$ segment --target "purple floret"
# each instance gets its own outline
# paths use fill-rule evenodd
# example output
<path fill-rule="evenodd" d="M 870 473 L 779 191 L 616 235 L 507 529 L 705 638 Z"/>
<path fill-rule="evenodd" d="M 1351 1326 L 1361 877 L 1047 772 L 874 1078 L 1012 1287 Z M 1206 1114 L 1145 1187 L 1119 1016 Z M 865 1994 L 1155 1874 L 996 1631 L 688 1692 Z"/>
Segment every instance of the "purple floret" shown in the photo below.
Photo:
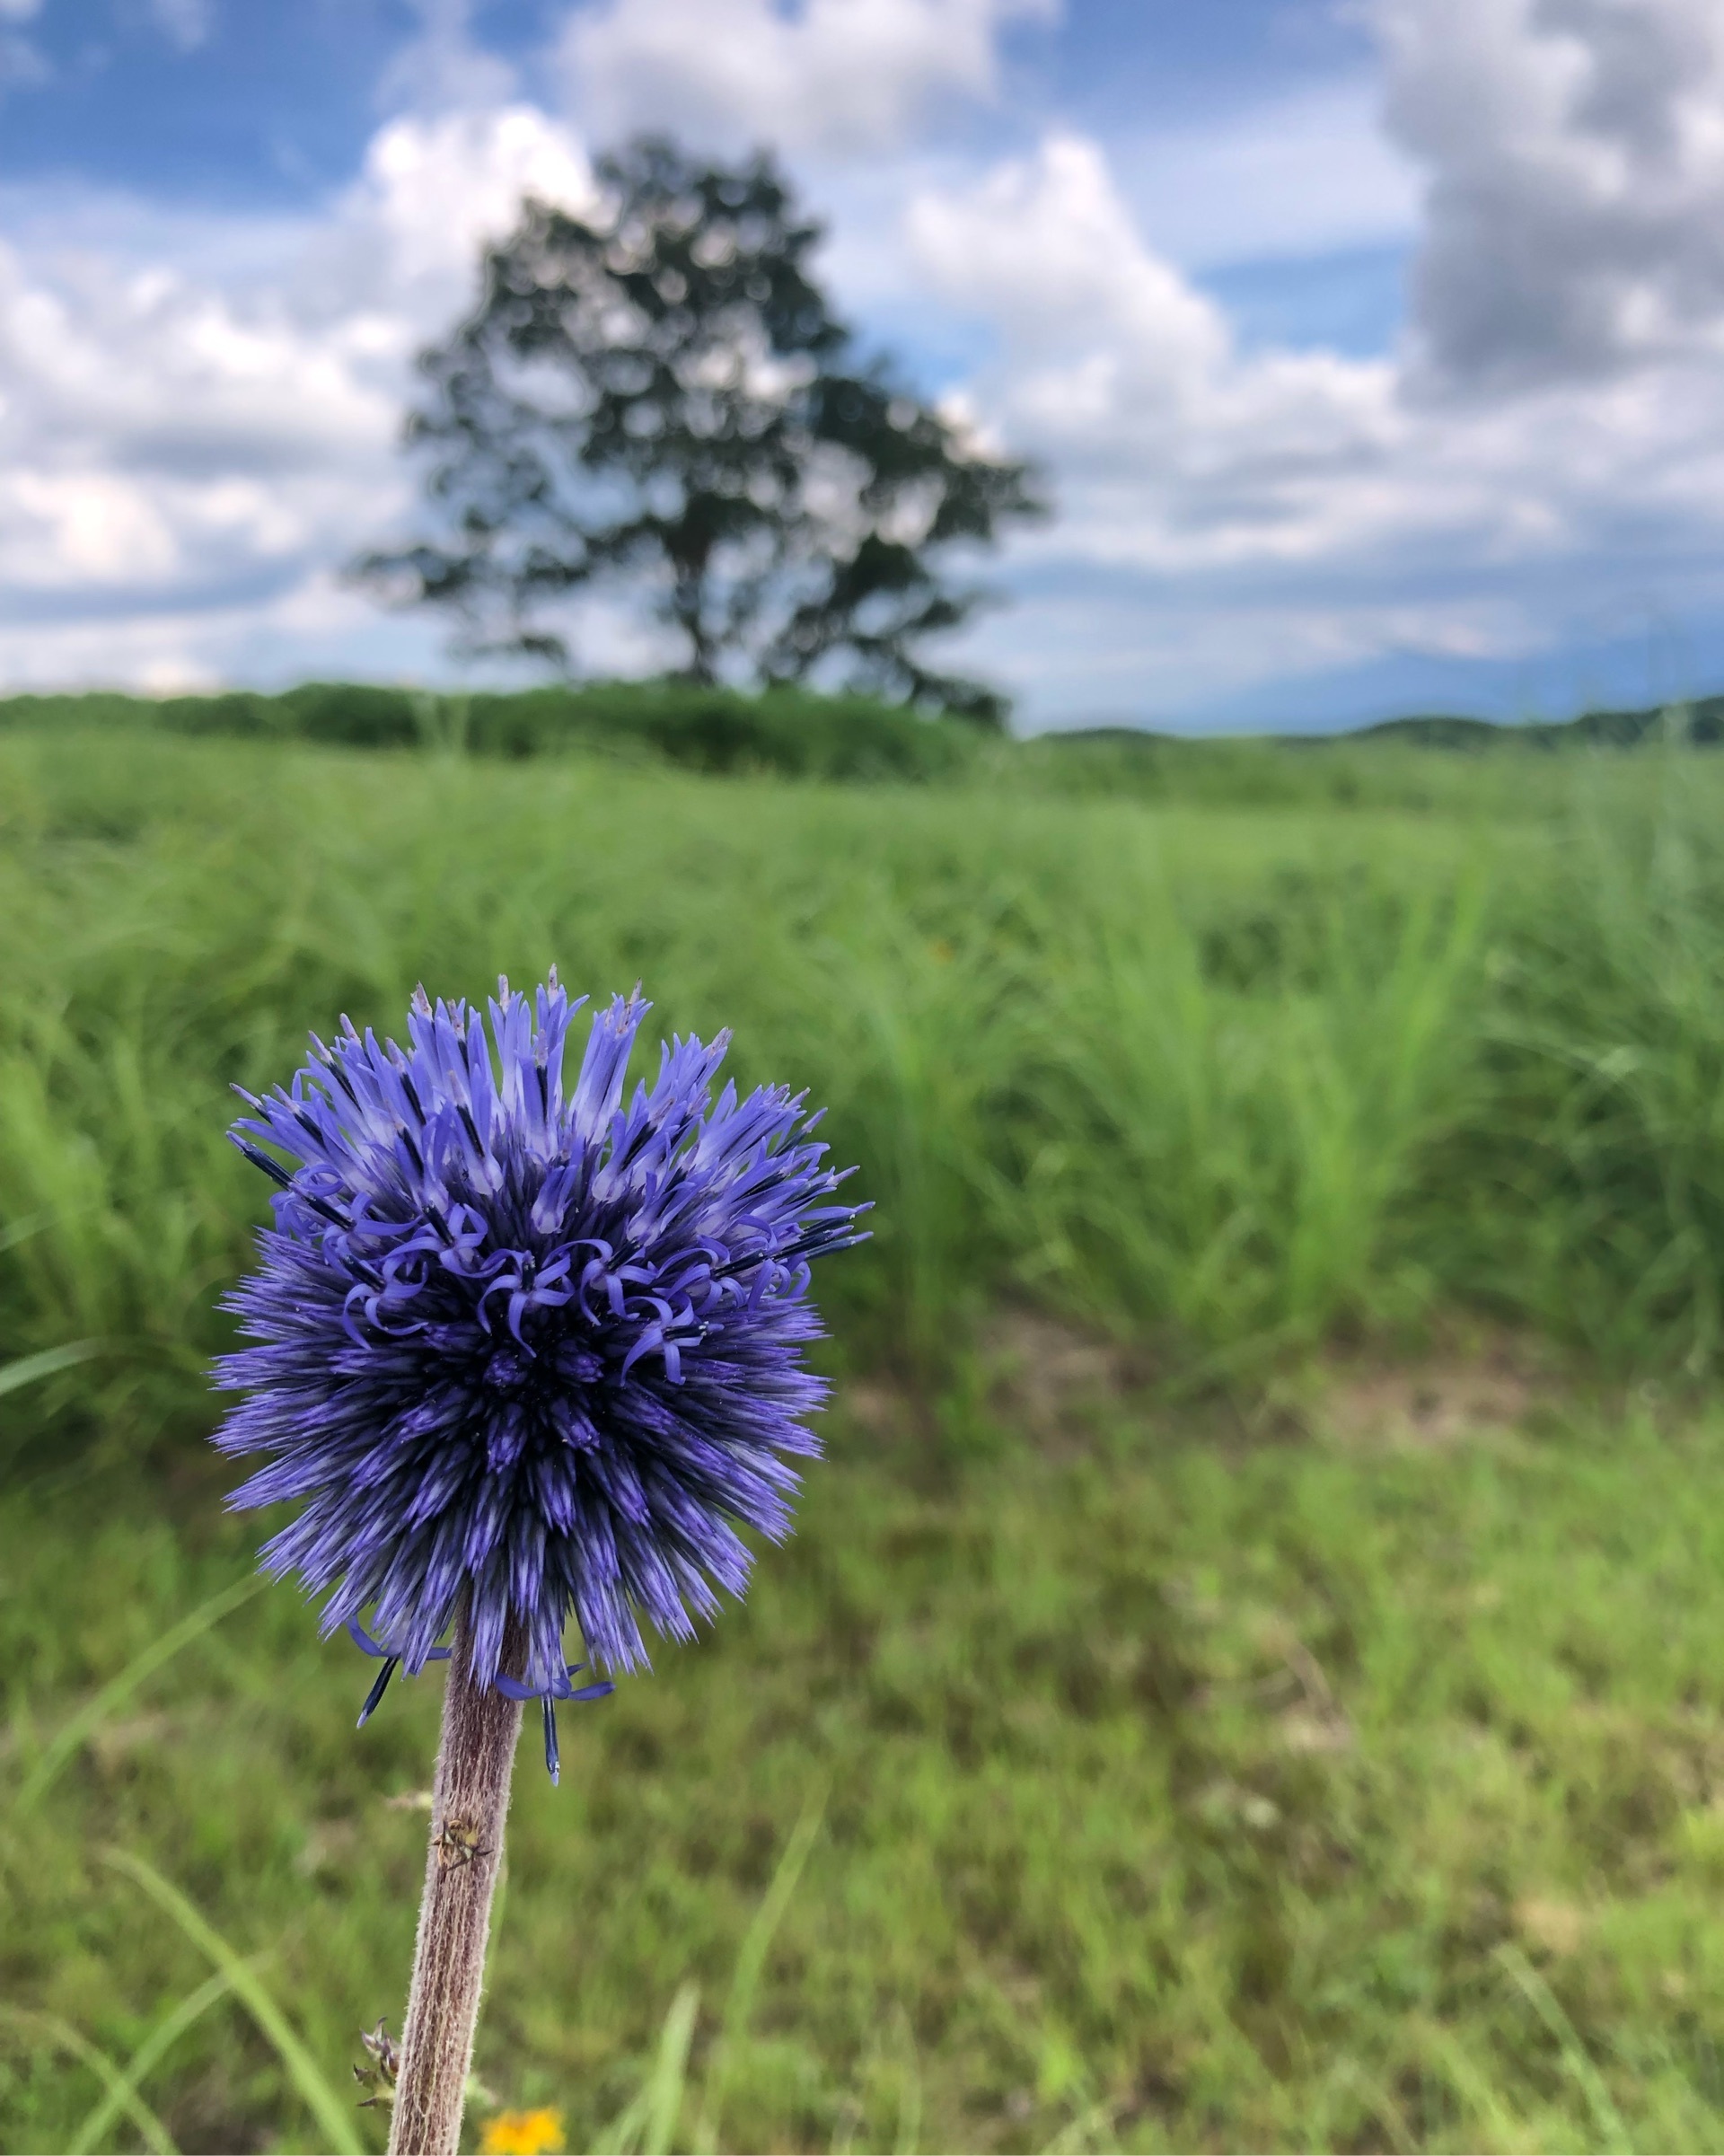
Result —
<path fill-rule="evenodd" d="M 263 1566 L 327 1594 L 322 1630 L 367 1620 L 388 1658 L 418 1671 L 469 1591 L 476 1680 L 494 1683 L 511 1613 L 525 1630 L 529 1692 L 570 1697 L 562 1633 L 572 1612 L 593 1659 L 613 1671 L 646 1665 L 639 1616 L 676 1640 L 746 1587 L 751 1558 L 735 1524 L 782 1539 L 798 1477 L 787 1459 L 820 1449 L 805 1420 L 826 1396 L 803 1354 L 821 1328 L 807 1297 L 811 1260 L 862 1239 L 798 1096 L 779 1087 L 710 1097 L 729 1036 L 663 1046 L 657 1078 L 623 1106 L 624 1069 L 646 1004 L 620 998 L 596 1015 L 572 1094 L 562 1092 L 564 1043 L 575 1009 L 554 974 L 531 1000 L 501 984 L 488 1016 L 415 995 L 407 1052 L 350 1026 L 309 1064 L 234 1126 L 234 1141 L 280 1184 L 260 1263 L 228 1302 L 251 1345 L 222 1360 L 219 1384 L 248 1395 L 216 1434 L 224 1453 L 272 1456 L 229 1500 L 238 1508 L 302 1500 L 300 1515 L 264 1546 Z"/>

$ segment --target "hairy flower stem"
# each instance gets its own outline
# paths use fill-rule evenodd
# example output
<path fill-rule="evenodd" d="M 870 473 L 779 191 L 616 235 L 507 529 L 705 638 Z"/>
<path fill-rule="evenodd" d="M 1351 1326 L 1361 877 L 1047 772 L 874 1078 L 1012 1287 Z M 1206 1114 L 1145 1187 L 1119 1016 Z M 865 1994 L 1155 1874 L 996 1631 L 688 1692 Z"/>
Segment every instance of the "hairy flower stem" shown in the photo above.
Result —
<path fill-rule="evenodd" d="M 522 1717 L 522 1704 L 471 1680 L 471 1629 L 464 1599 L 455 1623 L 433 1793 L 432 1830 L 389 2145 L 391 2156 L 456 2156 L 479 2002 L 492 1900 L 501 1862 L 514 1758 Z M 501 1667 L 518 1676 L 524 1661 L 524 1634 L 512 1617 L 505 1635 Z"/>

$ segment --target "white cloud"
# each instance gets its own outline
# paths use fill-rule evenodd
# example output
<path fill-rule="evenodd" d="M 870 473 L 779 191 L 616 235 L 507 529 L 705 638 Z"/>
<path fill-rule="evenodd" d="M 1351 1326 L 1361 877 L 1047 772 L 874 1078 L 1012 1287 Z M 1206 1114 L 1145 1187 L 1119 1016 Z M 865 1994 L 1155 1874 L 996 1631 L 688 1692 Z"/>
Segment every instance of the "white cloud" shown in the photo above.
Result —
<path fill-rule="evenodd" d="M 1228 337 L 1220 312 L 1143 244 L 1096 145 L 1076 136 L 1051 136 L 1036 158 L 1005 163 L 962 195 L 925 195 L 910 205 L 907 225 L 912 256 L 946 297 L 983 311 L 1022 345 L 1037 351 L 1065 347 L 1078 323 L 1084 339 L 1107 355 L 1125 348 L 1152 356 L 1156 369 L 1173 374 L 1209 371 L 1225 353 Z"/>
<path fill-rule="evenodd" d="M 982 389 L 982 408 L 1005 437 L 1044 457 L 1060 484 L 1067 516 L 1043 545 L 1188 571 L 1252 553 L 1276 559 L 1309 555 L 1333 544 L 1341 497 L 1329 483 L 1342 471 L 1380 462 L 1395 430 L 1393 367 L 1308 353 L 1239 358 L 1222 312 L 1142 242 L 1095 145 L 1070 136 L 1051 138 L 1034 159 L 1005 164 L 964 195 L 922 198 L 907 220 L 911 254 L 939 296 L 998 324 L 1006 341 L 1002 365 Z"/>
<path fill-rule="evenodd" d="M 989 101 L 999 92 L 998 32 L 1012 17 L 1053 17 L 1058 0 L 805 0 L 794 13 L 768 0 L 610 0 L 571 14 L 560 43 L 560 63 L 576 110 L 610 136 L 643 126 L 668 127 L 729 146 L 741 140 L 768 140 L 787 151 L 841 155 L 901 147 L 933 101 L 946 96 Z"/>
<path fill-rule="evenodd" d="M 1139 708 L 1177 708 L 1258 681 L 1414 649 L 1445 656 L 1509 655 L 1595 625 L 1601 599 L 1621 593 L 1625 553 L 1651 583 L 1724 603 L 1724 375 L 1697 346 L 1605 383 L 1561 382 L 1459 409 L 1413 393 L 1405 361 L 1356 361 L 1321 352 L 1240 354 L 1220 312 L 1143 242 L 1097 145 L 1065 136 L 961 190 L 923 195 L 906 221 L 910 252 L 933 297 L 997 325 L 1003 348 L 972 392 L 991 428 L 1050 468 L 1063 514 L 1052 530 L 1021 550 L 1020 582 L 1040 593 L 1040 629 L 1026 639 L 1027 616 L 991 632 L 1044 709 L 1093 708 L 1104 692 Z"/>
<path fill-rule="evenodd" d="M 172 574 L 179 565 L 179 550 L 167 521 L 147 497 L 116 475 L 101 471 L 51 474 L 22 469 L 0 476 L 0 574 L 14 590 L 28 591 L 40 583 L 74 578 L 84 584 L 131 584 Z"/>
<path fill-rule="evenodd" d="M 242 251 L 204 242 L 212 274 L 103 252 L 91 241 L 101 220 L 75 207 L 57 239 L 51 217 L 36 221 L 27 248 L 0 248 L 0 585 L 4 594 L 0 662 L 13 678 L 35 678 L 75 650 L 72 673 L 207 669 L 211 650 L 241 666 L 275 649 L 278 669 L 304 594 L 329 586 L 330 569 L 407 511 L 409 484 L 395 447 L 412 354 L 469 296 L 479 240 L 507 229 L 526 190 L 579 205 L 591 192 L 585 156 L 567 130 L 532 107 L 391 121 L 374 137 L 361 176 L 330 216 L 293 232 L 260 227 L 261 274 L 219 274 Z M 338 645 L 376 616 L 356 595 L 333 591 L 313 615 Z M 427 656 L 432 635 L 415 629 L 402 647 Z"/>
<path fill-rule="evenodd" d="M 1375 11 L 1388 60 L 1388 120 L 1395 135 L 1431 172 L 1429 214 L 1415 288 L 1421 367 L 1429 387 L 1491 394 L 1551 380 L 1592 377 L 1702 352 L 1724 359 L 1724 10 L 1716 0 L 1378 0 Z"/>
<path fill-rule="evenodd" d="M 356 304 L 359 291 L 383 277 L 397 308 L 405 306 L 427 330 L 472 286 L 479 245 L 487 236 L 501 236 L 513 225 L 523 196 L 530 194 L 578 209 L 594 203 L 592 176 L 585 151 L 573 133 L 531 104 L 515 103 L 497 109 L 447 112 L 432 119 L 404 117 L 383 127 L 369 145 L 359 180 L 337 216 L 325 254 L 312 256 L 321 276 L 345 245 L 353 260 L 356 283 L 334 287 L 343 312 Z"/>

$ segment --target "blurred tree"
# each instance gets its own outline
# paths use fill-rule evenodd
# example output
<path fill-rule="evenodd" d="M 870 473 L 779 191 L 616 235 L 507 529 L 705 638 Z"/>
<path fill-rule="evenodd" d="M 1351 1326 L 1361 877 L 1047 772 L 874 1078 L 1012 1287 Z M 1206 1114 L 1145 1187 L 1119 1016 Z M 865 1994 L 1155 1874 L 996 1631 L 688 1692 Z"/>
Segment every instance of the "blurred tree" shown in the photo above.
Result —
<path fill-rule="evenodd" d="M 407 419 L 408 444 L 427 452 L 435 534 L 357 561 L 354 573 L 389 603 L 447 607 L 458 619 L 462 649 L 535 656 L 567 666 L 570 655 L 554 623 L 559 603 L 576 589 L 629 574 L 648 585 L 657 613 L 685 639 L 682 677 L 704 683 L 743 673 L 765 683 L 817 679 L 1002 723 L 1004 701 L 985 687 L 934 671 L 918 653 L 925 638 L 963 623 L 983 594 L 952 587 L 941 571 L 948 553 L 993 541 L 1002 523 L 1042 513 L 1028 466 L 987 454 L 961 428 L 910 394 L 885 362 L 855 365 L 849 336 L 806 267 L 822 227 L 805 217 L 770 154 L 734 168 L 691 161 L 669 141 L 646 137 L 596 166 L 605 208 L 590 220 L 529 198 L 514 233 L 486 254 L 478 306 L 419 362 L 430 392 Z"/>

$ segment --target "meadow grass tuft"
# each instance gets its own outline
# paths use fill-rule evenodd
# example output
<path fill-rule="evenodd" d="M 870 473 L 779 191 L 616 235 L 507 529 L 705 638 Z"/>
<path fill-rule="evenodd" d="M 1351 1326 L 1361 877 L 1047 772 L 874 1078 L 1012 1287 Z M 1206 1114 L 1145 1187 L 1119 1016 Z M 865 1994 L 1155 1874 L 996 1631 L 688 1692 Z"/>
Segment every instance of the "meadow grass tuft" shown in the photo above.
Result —
<path fill-rule="evenodd" d="M 1034 798 L 1009 788 L 890 789 L 693 779 L 565 760 L 521 768 L 232 744 L 15 735 L 0 751 L 0 1341 L 9 1360 L 99 1342 L 89 1365 L 47 1372 L 7 1412 L 14 1435 L 88 1416 L 108 1435 L 206 1426 L 205 1358 L 224 1335 L 213 1303 L 242 1263 L 262 1193 L 223 1138 L 230 1084 L 273 1082 L 337 1015 L 397 1026 L 414 982 L 479 995 L 501 970 L 609 990 L 644 977 L 664 1029 L 734 1025 L 743 1074 L 795 1072 L 822 1100 L 878 1210 L 878 1237 L 828 1289 L 847 1357 L 939 1371 L 981 1310 L 1015 1295 L 1227 1369 L 1341 1327 L 1403 1324 L 1459 1300 L 1570 1335 L 1621 1364 L 1708 1369 L 1719 1351 L 1724 1224 L 1724 848 L 1717 840 L 1724 774 L 1700 754 L 1529 759 L 1514 814 L 1493 795 L 1478 814 L 1301 806 L 1250 810 Z"/>
<path fill-rule="evenodd" d="M 799 1534 L 708 1641 L 566 1720 L 562 1789 L 523 1777 L 478 2074 L 498 2105 L 562 2112 L 573 2148 L 1702 2147 L 1724 2137 L 1724 1426 L 1708 1389 L 1724 1342 L 1724 773 L 1693 753 L 1526 760 L 1523 784 L 1423 782 L 1403 752 L 1373 799 L 1063 797 L 990 780 L 920 789 L 702 780 L 570 760 L 514 766 L 235 743 L 0 738 L 0 2138 L 7 2147 L 320 2148 L 365 2028 L 399 2014 L 422 1849 L 435 1685 L 402 1685 L 362 1736 L 351 1727 L 370 1672 L 280 1588 L 241 1597 L 257 1529 L 223 1517 L 206 1369 L 264 1192 L 224 1140 L 231 1083 L 273 1083 L 337 1014 L 397 1027 L 412 986 L 482 994 L 499 970 L 608 991 L 643 978 L 665 1031 L 734 1025 L 741 1075 L 805 1081 L 877 1207 L 877 1240 L 828 1269 L 832 1460 L 811 1477 Z M 1347 1407 L 1395 1359 L 1535 1371 L 1456 1426 L 1418 1407 L 1394 1430 Z M 1104 1376 L 1049 1412 L 1051 1368 Z"/>

